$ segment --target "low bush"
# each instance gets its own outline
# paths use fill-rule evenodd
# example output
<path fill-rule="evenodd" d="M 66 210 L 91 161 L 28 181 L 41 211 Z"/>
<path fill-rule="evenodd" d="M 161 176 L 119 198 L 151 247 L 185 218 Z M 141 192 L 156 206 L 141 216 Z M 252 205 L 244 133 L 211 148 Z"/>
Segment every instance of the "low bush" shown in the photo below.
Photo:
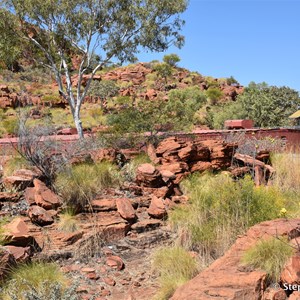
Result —
<path fill-rule="evenodd" d="M 36 263 L 25 264 L 20 266 L 12 271 L 10 275 L 10 279 L 4 284 L 1 294 L 1 299 L 6 300 L 26 300 L 37 299 L 29 296 L 29 295 L 34 293 L 40 295 L 44 295 L 45 298 L 39 298 L 42 299 L 52 299 L 48 297 L 53 293 L 52 289 L 54 285 L 59 285 L 61 290 L 63 290 L 67 288 L 68 281 L 64 274 L 59 270 L 59 266 L 53 263 L 36 262 Z"/>
<path fill-rule="evenodd" d="M 278 282 L 282 270 L 287 261 L 292 255 L 295 252 L 291 245 L 289 245 L 287 240 L 273 237 L 265 240 L 261 240 L 255 245 L 249 249 L 245 252 L 242 258 L 242 263 L 248 265 L 257 269 L 260 269 L 266 272 L 269 279 L 274 282 Z"/>
<path fill-rule="evenodd" d="M 153 260 L 153 269 L 159 272 L 159 277 L 160 289 L 156 299 L 162 300 L 170 298 L 174 292 L 176 288 L 180 286 L 189 280 L 196 275 L 197 271 L 197 263 L 196 259 L 191 256 L 186 250 L 181 247 L 175 247 L 166 247 L 159 249 L 154 253 Z"/>
<path fill-rule="evenodd" d="M 234 182 L 229 175 L 225 174 L 214 175 L 208 174 L 202 175 L 194 174 L 182 182 L 182 189 L 189 195 L 190 199 L 189 204 L 175 209 L 171 212 L 169 218 L 172 225 L 179 235 L 179 241 L 185 248 L 199 251 L 204 260 L 204 264 L 208 264 L 213 260 L 221 256 L 232 244 L 238 235 L 243 233 L 251 226 L 259 222 L 266 220 L 273 219 L 279 216 L 281 208 L 285 206 L 285 198 L 277 189 L 270 187 L 255 188 L 254 184 L 250 177 L 246 177 L 238 182 Z"/>
<path fill-rule="evenodd" d="M 120 185 L 122 181 L 122 177 L 116 166 L 108 162 L 104 162 L 96 164 L 89 164 L 85 163 L 73 166 L 65 171 L 58 174 L 55 183 L 55 187 L 62 197 L 66 205 L 67 206 L 74 209 L 75 211 L 84 207 L 104 188 L 112 187 L 116 187 Z"/>

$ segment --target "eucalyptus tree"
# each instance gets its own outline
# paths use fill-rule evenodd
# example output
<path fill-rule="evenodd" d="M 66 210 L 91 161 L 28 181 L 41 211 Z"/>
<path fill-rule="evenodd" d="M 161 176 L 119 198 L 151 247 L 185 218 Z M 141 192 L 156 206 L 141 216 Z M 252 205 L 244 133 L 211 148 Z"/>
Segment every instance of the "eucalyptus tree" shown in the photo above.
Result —
<path fill-rule="evenodd" d="M 19 19 L 19 24 L 15 27 L 14 34 L 30 42 L 39 50 L 35 58 L 41 65 L 49 69 L 54 73 L 58 86 L 60 94 L 68 101 L 79 136 L 83 137 L 82 125 L 80 117 L 80 109 L 95 74 L 99 70 L 110 61 L 131 62 L 136 61 L 136 54 L 140 51 L 164 51 L 171 45 L 182 46 L 184 39 L 180 32 L 184 22 L 179 16 L 187 7 L 187 0 L 61 0 L 3 0 L 0 7 Z M 78 68 L 76 69 L 77 77 L 76 81 L 72 80 L 71 63 L 71 58 L 74 52 L 69 49 L 75 50 L 79 55 L 80 59 Z M 98 63 L 92 67 L 92 58 L 96 52 L 99 57 Z M 1 30 L 6 30 L 4 26 Z"/>

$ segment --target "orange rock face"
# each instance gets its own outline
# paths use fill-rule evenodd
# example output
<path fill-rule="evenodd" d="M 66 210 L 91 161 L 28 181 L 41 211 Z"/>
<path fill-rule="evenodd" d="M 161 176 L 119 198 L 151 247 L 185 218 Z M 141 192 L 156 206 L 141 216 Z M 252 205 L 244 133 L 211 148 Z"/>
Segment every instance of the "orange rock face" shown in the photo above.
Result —
<path fill-rule="evenodd" d="M 276 220 L 263 222 L 254 226 L 248 230 L 247 234 L 237 239 L 234 245 L 226 252 L 224 256 L 215 261 L 212 265 L 198 275 L 193 279 L 178 289 L 171 298 L 173 300 L 181 300 L 185 299 L 194 300 L 222 299 L 231 300 L 258 300 L 262 299 L 263 293 L 265 286 L 265 273 L 261 271 L 252 271 L 246 270 L 241 265 L 241 258 L 244 252 L 252 246 L 258 241 L 263 238 L 267 238 L 271 236 L 286 236 L 293 238 L 300 235 L 300 219 L 292 220 L 278 219 Z"/>

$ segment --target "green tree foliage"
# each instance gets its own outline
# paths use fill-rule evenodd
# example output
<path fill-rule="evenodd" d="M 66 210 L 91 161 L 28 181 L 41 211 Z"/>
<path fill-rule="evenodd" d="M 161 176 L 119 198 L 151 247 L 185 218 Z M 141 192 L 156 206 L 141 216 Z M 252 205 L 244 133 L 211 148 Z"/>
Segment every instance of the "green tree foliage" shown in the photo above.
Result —
<path fill-rule="evenodd" d="M 226 81 L 228 85 L 232 85 L 237 84 L 238 86 L 239 82 L 232 76 L 230 76 L 230 77 L 226 79 Z"/>
<path fill-rule="evenodd" d="M 180 18 L 179 14 L 187 9 L 187 0 L 122 0 L 118 1 L 106 0 L 102 1 L 94 0 L 3 0 L 0 8 L 12 13 L 6 14 L 4 22 L 8 23 L 11 15 L 16 16 L 20 23 L 13 29 L 13 37 L 16 36 L 29 42 L 37 48 L 44 55 L 35 57 L 43 66 L 49 68 L 55 76 L 59 89 L 60 94 L 68 101 L 79 136 L 83 138 L 82 124 L 80 116 L 80 111 L 83 101 L 86 96 L 95 73 L 113 59 L 132 62 L 136 60 L 136 54 L 142 49 L 152 51 L 165 51 L 172 44 L 180 47 L 184 40 L 183 36 L 179 33 L 184 22 Z M 78 52 L 80 60 L 78 69 L 76 71 L 78 76 L 75 84 L 71 77 L 70 63 L 72 55 L 70 47 Z M 96 52 L 99 56 L 99 63 L 91 70 L 93 62 L 92 58 Z M 90 77 L 83 89 L 82 87 L 83 77 L 89 72 Z M 1 36 L 7 30 L 5 26 L 0 27 Z"/>
<path fill-rule="evenodd" d="M 252 82 L 245 90 L 244 93 L 238 96 L 237 101 L 241 103 L 242 109 L 246 118 L 254 120 L 256 126 L 261 127 L 274 127 L 283 126 L 289 124 L 288 116 L 297 110 L 300 103 L 299 93 L 291 88 L 283 86 L 284 87 L 270 86 L 265 83 L 256 84 Z"/>
<path fill-rule="evenodd" d="M 169 94 L 169 101 L 167 107 L 168 110 L 173 111 L 172 115 L 177 119 L 181 120 L 181 128 L 185 128 L 184 124 L 186 124 L 186 129 L 194 123 L 194 116 L 197 111 L 205 104 L 207 100 L 205 95 L 198 86 L 193 86 L 183 89 L 179 89 L 171 90 Z"/>
<path fill-rule="evenodd" d="M 211 122 L 210 127 L 213 128 L 218 129 L 222 129 L 224 126 L 224 122 L 227 120 L 235 119 L 237 120 L 242 119 L 246 119 L 247 115 L 241 102 L 240 101 L 236 101 L 228 104 L 228 103 L 221 106 L 214 107 L 210 112 L 210 115 L 212 119 Z"/>
<path fill-rule="evenodd" d="M 207 96 L 209 100 L 211 105 L 215 105 L 222 96 L 223 94 L 221 90 L 219 88 L 215 87 L 216 88 L 209 87 L 206 91 L 206 96 Z"/>
<path fill-rule="evenodd" d="M 90 86 L 89 93 L 91 96 L 100 98 L 101 102 L 101 108 L 103 108 L 103 103 L 107 98 L 115 96 L 118 94 L 119 89 L 115 82 L 111 80 L 103 80 L 99 81 L 93 81 Z"/>
<path fill-rule="evenodd" d="M 109 124 L 114 126 L 114 130 L 121 133 L 138 132 L 140 133 L 145 132 L 150 132 L 153 137 L 158 131 L 168 127 L 176 130 L 189 129 L 193 124 L 194 113 L 207 101 L 205 96 L 198 87 L 192 87 L 181 90 L 172 90 L 169 94 L 169 101 L 164 101 L 160 100 L 154 101 L 139 101 L 135 107 L 128 107 L 117 113 L 109 116 L 108 119 Z"/>
<path fill-rule="evenodd" d="M 17 37 L 13 38 L 14 34 L 13 29 L 15 26 L 17 19 L 11 15 L 8 11 L 4 10 L 0 10 L 0 27 L 1 31 L 0 50 L 0 60 L 3 64 L 3 66 L 12 71 L 14 71 L 16 65 L 17 59 L 21 58 L 22 50 L 21 41 Z"/>
<path fill-rule="evenodd" d="M 252 119 L 257 127 L 276 127 L 289 125 L 290 121 L 288 118 L 291 114 L 297 110 L 300 103 L 300 98 L 298 92 L 288 87 L 284 87 L 270 86 L 265 83 L 261 83 L 257 84 L 252 82 L 246 87 L 244 92 L 238 96 L 236 101 L 220 106 L 212 107 L 211 112 L 213 119 L 211 123 L 214 128 L 223 128 L 225 120 L 232 119 Z"/>
<path fill-rule="evenodd" d="M 173 67 L 175 67 L 180 60 L 180 57 L 176 54 L 168 54 L 163 57 L 163 61 L 167 64 Z"/>
<path fill-rule="evenodd" d="M 172 66 L 166 63 L 160 63 L 155 66 L 154 69 L 157 73 L 157 75 L 165 80 L 165 84 L 167 83 L 168 77 L 170 77 L 172 75 L 173 71 Z"/>

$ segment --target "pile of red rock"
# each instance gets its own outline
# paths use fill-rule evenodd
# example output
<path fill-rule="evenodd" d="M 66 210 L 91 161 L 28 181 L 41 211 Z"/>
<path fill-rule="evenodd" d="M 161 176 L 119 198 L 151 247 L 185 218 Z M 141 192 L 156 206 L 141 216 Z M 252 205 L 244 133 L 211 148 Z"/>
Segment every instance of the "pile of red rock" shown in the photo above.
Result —
<path fill-rule="evenodd" d="M 15 108 L 20 105 L 19 100 L 19 95 L 18 97 L 17 93 L 13 92 L 9 89 L 7 85 L 0 85 L 0 108 L 8 108 L 10 107 Z"/>
<path fill-rule="evenodd" d="M 178 185 L 183 178 L 192 173 L 197 172 L 227 170 L 235 177 L 243 176 L 247 173 L 251 173 L 255 174 L 255 181 L 257 185 L 266 184 L 267 179 L 271 176 L 274 170 L 271 166 L 266 164 L 259 159 L 263 160 L 268 153 L 263 156 L 255 158 L 245 155 L 234 153 L 238 145 L 227 143 L 221 140 L 212 140 L 200 141 L 194 140 L 190 141 L 186 141 L 177 137 L 170 137 L 163 140 L 156 149 L 150 145 L 147 150 L 147 152 L 153 164 L 143 164 L 138 167 L 136 179 L 137 184 L 147 192 L 151 191 L 154 194 L 165 198 L 171 195 L 181 195 Z"/>
<path fill-rule="evenodd" d="M 211 170 L 223 170 L 228 168 L 231 164 L 233 153 L 236 147 L 235 145 L 227 144 L 225 142 L 216 140 L 201 141 L 187 141 L 174 137 L 170 137 L 161 142 L 156 149 L 150 146 L 147 151 L 149 156 L 153 163 L 153 165 L 149 164 L 142 164 L 137 170 L 136 182 L 142 187 L 159 188 L 166 186 L 170 189 L 176 187 L 183 178 L 192 173 L 197 171 L 201 172 Z"/>

